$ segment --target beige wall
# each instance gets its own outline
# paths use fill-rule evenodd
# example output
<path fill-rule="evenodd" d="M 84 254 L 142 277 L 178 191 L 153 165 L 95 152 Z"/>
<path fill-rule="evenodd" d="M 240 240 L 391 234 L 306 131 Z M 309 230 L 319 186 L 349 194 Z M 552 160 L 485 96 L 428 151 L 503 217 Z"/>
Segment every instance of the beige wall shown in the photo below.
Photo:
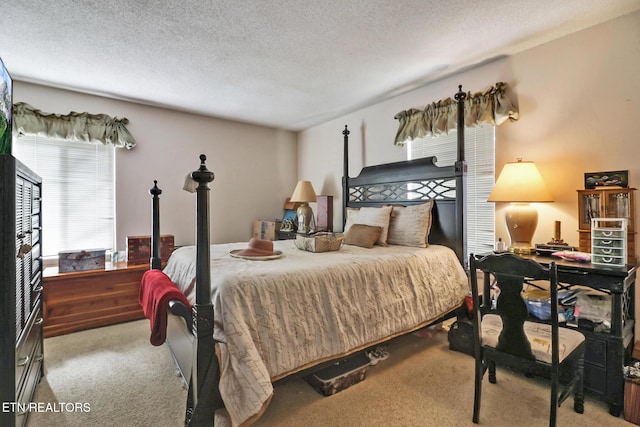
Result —
<path fill-rule="evenodd" d="M 630 186 L 640 188 L 640 146 L 637 136 L 640 117 L 640 12 L 631 14 L 509 57 L 499 58 L 494 61 L 302 132 L 299 136 L 298 168 L 300 177 L 309 180 L 329 194 L 340 195 L 340 181 L 342 174 L 342 130 L 347 123 L 350 129 L 350 176 L 355 176 L 362 166 L 406 159 L 405 150 L 392 145 L 398 124 L 393 118 L 397 112 L 412 107 L 423 107 L 426 103 L 455 95 L 459 83 L 468 91 L 479 91 L 499 81 L 506 81 L 513 90 L 520 109 L 520 120 L 496 128 L 496 167 L 499 172 L 504 164 L 519 157 L 536 162 L 555 199 L 555 203 L 539 204 L 539 223 L 534 242 L 547 242 L 554 236 L 554 221 L 561 221 L 563 239 L 572 245 L 578 245 L 577 220 L 577 189 L 583 189 L 584 172 L 616 170 L 629 170 Z M 504 206 L 497 204 L 496 236 L 508 237 L 503 221 Z M 335 212 L 335 228 L 341 229 L 341 212 L 339 202 Z M 636 318 L 640 317 L 640 293 L 636 292 Z M 637 196 L 635 210 L 640 215 Z"/>
<path fill-rule="evenodd" d="M 306 130 L 299 134 L 173 111 L 18 82 L 14 83 L 14 102 L 25 101 L 47 112 L 87 111 L 129 118 L 131 130 L 139 145 L 132 151 L 117 151 L 117 247 L 122 251 L 126 235 L 148 234 L 150 227 L 150 200 L 147 192 L 155 178 L 162 189 L 162 232 L 174 234 L 178 245 L 194 243 L 194 196 L 181 190 L 184 176 L 198 166 L 198 154 L 207 153 L 209 168 L 217 174 L 211 190 L 212 242 L 242 241 L 250 237 L 253 220 L 280 217 L 284 199 L 291 194 L 297 179 L 311 180 L 318 194 L 335 195 L 334 229 L 341 230 L 342 131 L 346 123 L 350 129 L 350 176 L 356 175 L 362 166 L 406 159 L 405 149 L 392 145 L 398 124 L 392 117 L 399 111 L 454 95 L 459 83 L 468 91 L 479 91 L 499 81 L 508 82 L 520 109 L 520 120 L 497 128 L 496 170 L 519 157 L 536 162 L 555 198 L 555 203 L 539 205 L 540 219 L 534 242 L 547 242 L 553 235 L 554 220 L 562 221 L 563 238 L 572 245 L 578 245 L 576 189 L 583 188 L 583 172 L 629 169 L 631 187 L 640 187 L 640 145 L 636 139 L 640 104 L 640 11 L 509 57 L 496 58 L 475 68 Z M 503 206 L 497 205 L 497 236 L 507 236 L 503 222 Z M 635 306 L 640 309 L 640 292 Z"/>
<path fill-rule="evenodd" d="M 207 165 L 216 175 L 210 191 L 211 221 L 211 242 L 217 243 L 249 240 L 254 219 L 272 219 L 282 216 L 285 198 L 291 195 L 296 182 L 297 172 L 296 163 L 297 153 L 295 133 L 264 127 L 217 119 L 35 85 L 17 81 L 14 85 L 14 102 L 26 102 L 43 111 L 64 114 L 73 111 L 85 111 L 129 118 L 128 127 L 138 144 L 133 150 L 116 149 L 116 188 L 117 250 L 126 250 L 126 235 L 150 235 L 151 201 L 148 191 L 156 178 L 163 192 L 161 196 L 161 232 L 175 235 L 176 245 L 195 244 L 195 195 L 182 190 L 185 175 L 199 167 L 199 154 L 207 155 Z"/>
<path fill-rule="evenodd" d="M 640 145 L 636 140 L 640 106 L 640 13 L 635 13 L 509 57 L 505 57 L 358 111 L 300 133 L 298 163 L 300 177 L 311 180 L 315 186 L 326 189 L 326 193 L 340 195 L 340 181 L 342 174 L 342 130 L 345 124 L 350 128 L 350 176 L 356 175 L 362 166 L 406 159 L 406 150 L 392 145 L 398 124 L 392 117 L 399 111 L 412 107 L 422 107 L 429 102 L 453 96 L 459 83 L 467 91 L 480 91 L 500 80 L 508 83 L 520 108 L 520 120 L 497 127 L 496 169 L 500 171 L 503 164 L 519 157 L 536 162 L 555 199 L 554 203 L 538 205 L 540 216 L 535 242 L 548 242 L 554 235 L 554 221 L 561 220 L 564 240 L 573 245 L 578 245 L 576 190 L 583 188 L 583 172 L 614 170 L 629 170 L 631 186 L 640 187 Z M 508 237 L 503 222 L 503 207 L 500 203 L 497 207 L 497 236 Z M 337 205 L 335 219 L 335 227 L 341 227 L 341 213 Z"/>

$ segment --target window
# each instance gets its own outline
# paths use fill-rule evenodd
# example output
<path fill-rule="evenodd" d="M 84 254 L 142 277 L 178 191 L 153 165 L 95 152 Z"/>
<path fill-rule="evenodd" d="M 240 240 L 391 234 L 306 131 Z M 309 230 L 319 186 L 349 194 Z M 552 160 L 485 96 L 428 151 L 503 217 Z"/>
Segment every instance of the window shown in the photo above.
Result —
<path fill-rule="evenodd" d="M 43 178 L 42 220 L 44 229 L 42 243 L 43 256 L 57 256 L 59 251 L 103 248 L 110 249 L 114 248 L 115 225 L 115 149 L 113 145 L 93 144 L 28 135 L 14 139 L 13 155 Z"/>
<path fill-rule="evenodd" d="M 495 239 L 495 213 L 494 204 L 486 201 L 493 188 L 495 177 L 495 129 L 493 125 L 486 124 L 481 126 L 472 128 L 465 128 L 465 155 L 468 167 L 467 184 L 466 216 L 468 253 L 485 253 L 493 250 Z M 412 159 L 430 156 L 437 156 L 437 166 L 454 165 L 457 155 L 457 131 L 453 130 L 447 135 L 431 136 L 411 141 L 407 144 L 407 153 L 408 159 Z"/>

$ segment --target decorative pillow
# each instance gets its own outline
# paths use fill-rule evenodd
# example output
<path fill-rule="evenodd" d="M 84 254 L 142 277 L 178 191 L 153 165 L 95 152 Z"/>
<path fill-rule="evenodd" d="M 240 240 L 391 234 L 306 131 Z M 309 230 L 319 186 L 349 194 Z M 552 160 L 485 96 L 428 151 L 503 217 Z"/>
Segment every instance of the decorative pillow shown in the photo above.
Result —
<path fill-rule="evenodd" d="M 348 245 L 353 245 L 371 249 L 379 238 L 383 228 L 379 226 L 372 226 L 361 224 L 353 224 L 344 235 L 344 243 Z"/>
<path fill-rule="evenodd" d="M 428 247 L 428 236 L 430 231 L 432 220 L 431 212 L 433 204 L 432 199 L 422 204 L 407 206 L 394 205 L 390 221 L 387 243 L 395 245 L 399 245 L 417 247 Z"/>
<path fill-rule="evenodd" d="M 351 226 L 355 224 L 360 224 L 383 227 L 376 244 L 383 246 L 387 246 L 387 238 L 392 207 L 390 205 L 377 208 L 372 207 L 352 208 L 347 208 L 347 217 L 344 229 L 344 233 L 348 232 Z"/>

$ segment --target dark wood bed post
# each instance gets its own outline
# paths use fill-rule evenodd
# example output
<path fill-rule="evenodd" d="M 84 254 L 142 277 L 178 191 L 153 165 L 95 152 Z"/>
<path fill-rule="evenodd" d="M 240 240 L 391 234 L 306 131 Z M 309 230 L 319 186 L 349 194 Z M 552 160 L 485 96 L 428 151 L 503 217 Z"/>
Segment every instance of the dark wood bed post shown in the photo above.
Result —
<path fill-rule="evenodd" d="M 459 85 L 459 89 L 455 96 L 457 103 L 457 152 L 456 171 L 459 172 L 458 177 L 459 182 L 456 185 L 456 221 L 457 235 L 461 238 L 459 239 L 461 246 L 458 250 L 458 256 L 465 270 L 468 270 L 468 260 L 466 256 L 467 251 L 465 198 L 466 200 L 466 182 L 467 164 L 465 158 L 465 113 L 464 106 L 466 95 L 462 90 L 462 85 Z"/>
<path fill-rule="evenodd" d="M 197 196 L 196 281 L 196 302 L 192 307 L 193 331 L 195 336 L 194 349 L 194 360 L 189 387 L 186 410 L 185 425 L 192 426 L 212 425 L 215 415 L 215 410 L 223 406 L 222 400 L 218 388 L 220 373 L 215 347 L 216 342 L 213 337 L 214 312 L 211 295 L 209 219 L 209 188 L 208 184 L 214 180 L 214 173 L 208 170 L 205 164 L 206 157 L 203 153 L 200 157 L 201 163 L 199 169 L 191 173 L 191 178 L 199 184 L 196 190 Z"/>
<path fill-rule="evenodd" d="M 150 269 L 161 269 L 162 262 L 160 252 L 160 231 L 159 208 L 159 195 L 162 194 L 162 190 L 157 185 L 157 180 L 154 180 L 154 186 L 148 191 L 152 196 L 152 225 L 151 248 L 152 249 L 150 261 Z"/>
<path fill-rule="evenodd" d="M 342 181 L 343 189 L 342 193 L 343 195 L 343 204 L 342 202 L 343 210 L 343 229 L 346 222 L 346 209 L 348 201 L 349 195 L 349 185 L 348 181 L 349 173 L 348 166 L 349 162 L 348 153 L 348 136 L 350 133 L 347 126 L 346 124 L 342 133 L 343 135 L 343 177 Z"/>

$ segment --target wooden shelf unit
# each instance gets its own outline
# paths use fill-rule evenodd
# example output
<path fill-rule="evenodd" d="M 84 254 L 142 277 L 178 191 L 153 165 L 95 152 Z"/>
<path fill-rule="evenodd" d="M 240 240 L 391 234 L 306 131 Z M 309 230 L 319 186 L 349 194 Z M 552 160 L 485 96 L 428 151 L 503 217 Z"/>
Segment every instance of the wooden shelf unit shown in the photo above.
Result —
<path fill-rule="evenodd" d="M 142 276 L 149 269 L 149 265 L 128 265 L 124 261 L 115 263 L 106 263 L 105 269 L 78 272 L 58 273 L 57 268 L 45 268 L 44 275 L 43 309 L 44 315 L 44 337 L 48 337 L 144 318 L 142 309 L 138 301 L 139 289 Z"/>
<path fill-rule="evenodd" d="M 634 265 L 637 261 L 635 253 L 635 220 L 634 197 L 635 188 L 611 188 L 603 187 L 600 188 L 584 190 L 577 190 L 578 196 L 578 214 L 579 250 L 583 252 L 591 252 L 592 247 L 591 240 L 592 231 L 591 228 L 591 220 L 594 218 L 624 218 L 628 220 L 627 227 L 627 263 Z"/>

